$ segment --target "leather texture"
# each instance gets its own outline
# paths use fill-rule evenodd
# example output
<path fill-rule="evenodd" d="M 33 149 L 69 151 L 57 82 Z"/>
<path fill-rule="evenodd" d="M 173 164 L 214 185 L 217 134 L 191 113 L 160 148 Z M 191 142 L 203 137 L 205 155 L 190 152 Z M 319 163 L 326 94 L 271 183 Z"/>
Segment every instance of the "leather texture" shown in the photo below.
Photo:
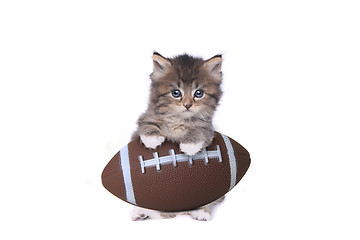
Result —
<path fill-rule="evenodd" d="M 213 157 L 206 160 L 198 157 L 188 161 L 177 162 L 175 167 L 173 163 L 159 164 L 152 166 L 145 167 L 145 171 L 142 171 L 140 158 L 144 161 L 151 159 L 158 158 L 171 155 L 170 150 L 176 154 L 183 154 L 180 150 L 178 144 L 172 142 L 166 141 L 160 146 L 155 149 L 148 149 L 137 139 L 130 142 L 127 146 L 130 168 L 132 188 L 134 192 L 135 201 L 127 199 L 124 181 L 124 176 L 121 164 L 120 152 L 116 153 L 105 168 L 102 174 L 102 178 L 103 186 L 114 195 L 121 199 L 137 206 L 155 210 L 170 212 L 192 210 L 212 202 L 226 194 L 231 188 L 231 178 L 236 178 L 236 185 L 245 174 L 250 164 L 250 156 L 247 150 L 233 139 L 229 138 L 232 148 L 233 153 L 229 153 L 230 149 L 225 144 L 223 136 L 219 133 L 215 131 L 215 136 L 211 145 L 205 149 L 208 151 L 215 151 L 220 147 L 221 155 L 221 159 Z M 230 171 L 229 155 L 235 156 L 236 162 L 235 170 Z M 231 166 L 234 168 L 234 161 Z"/>

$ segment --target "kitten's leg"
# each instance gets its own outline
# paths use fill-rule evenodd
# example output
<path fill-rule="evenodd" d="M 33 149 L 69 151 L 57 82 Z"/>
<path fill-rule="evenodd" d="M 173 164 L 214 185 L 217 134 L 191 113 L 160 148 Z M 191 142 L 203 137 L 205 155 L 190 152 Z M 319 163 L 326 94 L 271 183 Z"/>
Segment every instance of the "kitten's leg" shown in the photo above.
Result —
<path fill-rule="evenodd" d="M 135 221 L 150 219 L 154 219 L 171 218 L 176 217 L 176 213 L 166 212 L 161 212 L 153 210 L 137 207 L 133 207 L 131 214 L 131 218 L 134 222 Z"/>
<path fill-rule="evenodd" d="M 154 123 L 154 120 L 143 118 L 145 119 L 140 118 L 138 122 L 139 126 L 137 133 L 140 137 L 142 143 L 148 148 L 154 149 L 165 141 L 165 137 L 161 134 L 160 124 L 158 124 Z"/>
<path fill-rule="evenodd" d="M 189 212 L 189 214 L 193 219 L 201 221 L 207 221 L 211 220 L 211 211 L 209 207 L 207 206 L 205 206 L 200 208 Z"/>
<path fill-rule="evenodd" d="M 160 213 L 156 211 L 143 208 L 137 207 L 133 207 L 131 214 L 131 218 L 133 221 L 144 220 L 154 218 L 160 218 Z"/>
<path fill-rule="evenodd" d="M 206 128 L 198 128 L 190 129 L 188 133 L 185 136 L 180 142 L 180 150 L 186 154 L 191 156 L 194 155 L 211 144 L 214 136 L 214 130 L 213 132 L 212 127 L 211 125 Z"/>
<path fill-rule="evenodd" d="M 176 217 L 177 213 L 167 212 L 161 212 L 160 215 L 162 218 L 172 218 Z"/>
<path fill-rule="evenodd" d="M 211 213 L 215 206 L 217 205 L 224 200 L 225 196 L 223 196 L 217 200 L 202 207 L 198 209 L 188 212 L 188 213 L 193 219 L 201 221 L 208 221 L 212 219 Z"/>

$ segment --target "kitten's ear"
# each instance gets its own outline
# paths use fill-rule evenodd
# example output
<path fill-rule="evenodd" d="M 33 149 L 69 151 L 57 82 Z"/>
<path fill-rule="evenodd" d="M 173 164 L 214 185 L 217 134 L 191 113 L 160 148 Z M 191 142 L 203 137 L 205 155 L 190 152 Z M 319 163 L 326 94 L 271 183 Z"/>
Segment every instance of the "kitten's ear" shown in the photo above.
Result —
<path fill-rule="evenodd" d="M 209 72 L 214 75 L 217 76 L 221 75 L 222 56 L 223 55 L 217 55 L 213 57 L 205 61 L 204 60 L 204 65 Z"/>
<path fill-rule="evenodd" d="M 168 59 L 164 57 L 157 52 L 154 52 L 152 57 L 153 61 L 153 75 L 156 77 L 163 75 L 168 69 L 171 65 L 171 61 Z"/>

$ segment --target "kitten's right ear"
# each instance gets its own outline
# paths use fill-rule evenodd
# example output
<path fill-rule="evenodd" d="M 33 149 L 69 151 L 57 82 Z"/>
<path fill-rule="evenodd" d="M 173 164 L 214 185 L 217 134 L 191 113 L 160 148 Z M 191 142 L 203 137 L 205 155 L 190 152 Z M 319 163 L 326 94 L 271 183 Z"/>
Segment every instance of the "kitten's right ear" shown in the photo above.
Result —
<path fill-rule="evenodd" d="M 221 74 L 222 56 L 222 55 L 218 54 L 220 55 L 215 55 L 215 56 L 205 61 L 204 62 L 205 67 L 207 68 L 209 72 L 216 75 Z"/>
<path fill-rule="evenodd" d="M 155 77 L 159 77 L 163 75 L 168 69 L 171 65 L 171 61 L 168 59 L 164 57 L 157 52 L 154 52 L 152 57 L 153 61 L 153 76 Z"/>

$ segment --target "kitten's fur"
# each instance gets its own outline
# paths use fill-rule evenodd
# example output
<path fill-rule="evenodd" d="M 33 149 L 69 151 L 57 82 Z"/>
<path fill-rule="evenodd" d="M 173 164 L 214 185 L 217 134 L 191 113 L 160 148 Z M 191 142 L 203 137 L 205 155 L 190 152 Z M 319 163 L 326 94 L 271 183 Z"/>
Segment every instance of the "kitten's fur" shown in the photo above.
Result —
<path fill-rule="evenodd" d="M 180 144 L 180 148 L 185 154 L 194 155 L 202 149 L 210 145 L 214 136 L 214 130 L 212 124 L 212 119 L 222 94 L 221 86 L 222 78 L 221 66 L 222 60 L 222 55 L 217 55 L 205 61 L 200 58 L 190 56 L 186 54 L 180 55 L 173 58 L 166 58 L 154 51 L 153 58 L 153 72 L 150 76 L 151 80 L 151 87 L 150 100 L 147 111 L 141 115 L 138 121 L 138 128 L 132 136 L 133 139 L 139 137 L 146 147 L 154 149 L 163 143 L 166 139 Z M 210 220 L 210 207 L 207 205 L 188 214 L 199 220 Z M 137 220 L 151 217 L 148 211 L 138 208 L 133 213 L 132 219 Z M 161 213 L 162 216 L 174 216 L 170 213 Z"/>

